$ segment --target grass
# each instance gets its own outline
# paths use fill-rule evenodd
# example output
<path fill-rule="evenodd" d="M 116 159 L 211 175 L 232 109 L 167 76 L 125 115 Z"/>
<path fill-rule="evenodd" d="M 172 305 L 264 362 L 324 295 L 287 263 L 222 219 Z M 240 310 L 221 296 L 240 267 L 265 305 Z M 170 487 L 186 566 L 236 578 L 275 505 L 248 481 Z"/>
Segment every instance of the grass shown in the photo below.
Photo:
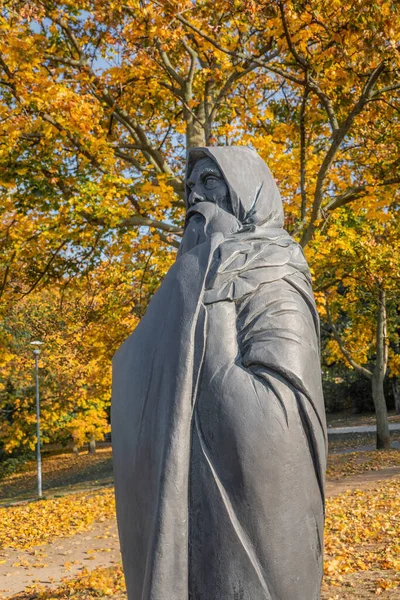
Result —
<path fill-rule="evenodd" d="M 77 456 L 71 452 L 61 451 L 53 453 L 44 453 L 42 463 L 43 489 L 44 495 L 51 495 L 84 489 L 88 489 L 99 486 L 113 483 L 112 458 L 112 447 L 108 444 L 100 448 L 93 454 L 82 453 Z M 33 458 L 27 461 L 16 462 L 13 472 L 9 473 L 9 462 L 6 463 L 7 468 L 2 474 L 0 462 L 0 505 L 6 504 L 13 500 L 21 500 L 34 498 L 36 494 L 37 479 L 36 462 Z"/>
<path fill-rule="evenodd" d="M 61 450 L 43 453 L 42 467 L 43 479 L 43 492 L 46 497 L 96 488 L 113 484 L 112 455 L 111 444 L 105 444 L 93 454 L 82 453 L 77 456 L 69 451 Z M 360 473 L 376 468 L 383 468 L 395 465 L 399 455 L 394 451 L 390 453 L 363 452 L 364 459 L 356 458 L 352 455 L 364 446 L 373 446 L 374 437 L 356 434 L 329 441 L 328 477 L 338 477 L 348 474 Z M 0 506 L 4 506 L 14 501 L 22 501 L 36 498 L 37 481 L 36 462 L 34 458 L 21 458 L 0 463 Z M 400 432 L 392 432 L 392 438 L 395 442 L 400 440 Z M 345 451 L 350 454 L 337 456 L 334 454 Z"/>

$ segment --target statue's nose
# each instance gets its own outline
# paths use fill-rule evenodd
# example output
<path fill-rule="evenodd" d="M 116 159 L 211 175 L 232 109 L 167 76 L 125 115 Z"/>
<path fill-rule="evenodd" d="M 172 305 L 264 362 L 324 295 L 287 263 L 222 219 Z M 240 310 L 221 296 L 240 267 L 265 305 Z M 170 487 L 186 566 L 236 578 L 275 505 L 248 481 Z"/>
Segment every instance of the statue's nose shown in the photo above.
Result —
<path fill-rule="evenodd" d="M 199 202 L 204 202 L 205 200 L 204 196 L 203 196 L 195 191 L 192 191 L 191 195 L 190 193 L 190 205 L 193 205 Z"/>

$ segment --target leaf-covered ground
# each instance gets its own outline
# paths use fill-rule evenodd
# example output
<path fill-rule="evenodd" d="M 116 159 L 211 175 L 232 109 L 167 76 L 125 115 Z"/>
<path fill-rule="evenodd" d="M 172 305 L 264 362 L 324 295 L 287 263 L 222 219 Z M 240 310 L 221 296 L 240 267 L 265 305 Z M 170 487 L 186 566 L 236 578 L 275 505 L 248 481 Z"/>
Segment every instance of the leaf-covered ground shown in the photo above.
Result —
<path fill-rule="evenodd" d="M 76 578 L 72 580 L 66 580 L 57 590 L 51 589 L 47 586 L 38 585 L 34 585 L 28 588 L 22 593 L 13 596 L 11 600 L 64 600 L 68 598 L 78 600 L 90 600 L 97 598 L 105 597 L 114 600 L 119 600 L 126 599 L 126 595 L 124 579 L 121 565 L 112 567 L 96 569 L 92 571 L 85 570 Z"/>
<path fill-rule="evenodd" d="M 92 491 L 68 494 L 64 496 L 0 508 L 0 547 L 8 547 L 24 549 L 40 544 L 50 542 L 56 538 L 70 536 L 90 528 L 95 521 L 106 519 L 114 515 L 114 498 L 112 488 L 96 492 Z M 360 452 L 330 455 L 328 459 L 328 479 L 337 480 L 345 476 L 354 475 L 400 465 L 400 450 Z M 60 482 L 73 480 L 77 470 L 82 469 L 93 473 L 97 466 L 105 461 L 111 461 L 110 449 L 105 449 L 94 455 L 84 455 L 77 457 L 65 454 L 49 457 L 44 462 L 44 477 L 50 477 L 51 469 L 55 470 L 51 476 Z M 33 471 L 26 471 L 28 464 L 23 466 L 24 471 L 14 473 L 6 479 L 9 483 L 17 481 L 22 486 L 26 476 L 34 477 Z"/>
<path fill-rule="evenodd" d="M 353 433 L 350 435 L 334 435 L 329 437 L 329 454 L 353 451 L 371 450 L 372 452 L 375 448 L 375 434 L 370 434 Z M 391 431 L 391 441 L 394 447 L 400 448 L 400 430 Z"/>
<path fill-rule="evenodd" d="M 376 597 L 394 599 L 400 597 L 400 578 L 396 574 L 400 569 L 399 557 L 400 519 L 400 479 L 393 479 L 377 488 L 350 492 L 327 500 L 326 553 L 326 574 L 322 596 L 323 600 L 349 600 Z M 100 491 L 90 490 L 0 508 L 0 549 L 7 553 L 6 548 L 34 551 L 36 545 L 49 544 L 58 538 L 67 538 L 96 526 L 96 522 L 112 522 L 115 512 L 113 490 L 109 488 Z M 74 598 L 84 600 L 103 596 L 115 600 L 126 598 L 120 565 L 107 568 L 97 568 L 92 571 L 83 570 L 81 574 L 52 591 L 45 587 L 34 588 L 12 598 L 24 600 L 42 600 Z M 94 455 L 82 454 L 77 457 L 67 453 L 45 456 L 43 467 L 44 475 L 58 492 L 68 491 L 77 482 L 89 487 L 100 470 L 111 475 L 111 448 L 103 448 Z M 339 489 L 348 476 L 355 476 L 349 485 L 353 485 L 365 474 L 400 465 L 400 450 L 352 452 L 330 455 L 328 461 L 328 480 Z M 36 481 L 36 466 L 34 460 L 16 464 L 13 472 L 7 474 L 0 483 L 20 495 L 27 480 L 34 492 Z"/>
<path fill-rule="evenodd" d="M 114 517 L 115 511 L 114 494 L 113 489 L 109 488 L 96 493 L 80 493 L 67 495 L 60 498 L 55 498 L 22 504 L 0 509 L 0 548 L 7 548 L 24 549 L 49 542 L 59 537 L 67 537 L 90 528 L 93 523 Z"/>
<path fill-rule="evenodd" d="M 400 478 L 395 478 L 381 484 L 375 488 L 363 491 L 354 490 L 328 500 L 325 539 L 325 575 L 321 600 L 351 600 L 378 597 L 393 600 L 399 598 L 400 584 Z M 59 600 L 63 599 L 88 600 L 100 597 L 104 597 L 114 600 L 121 600 L 125 598 L 123 574 L 120 565 L 109 568 L 99 568 L 90 572 L 85 570 L 76 578 L 66 581 L 55 590 L 44 586 L 32 586 L 23 593 L 13 596 L 13 600 Z"/>
<path fill-rule="evenodd" d="M 109 445 L 98 449 L 95 454 L 82 453 L 78 456 L 66 451 L 52 454 L 44 454 L 42 464 L 44 494 L 48 495 L 89 488 L 100 485 L 113 483 L 112 458 L 112 449 Z M 373 437 L 355 435 L 350 438 L 330 441 L 329 446 L 330 455 L 328 461 L 328 477 L 336 478 L 346 474 L 355 474 L 378 468 L 385 468 L 400 463 L 400 451 L 385 452 L 363 451 L 357 450 L 368 443 L 373 445 Z M 35 497 L 37 484 L 36 463 L 34 459 L 26 460 L 13 459 L 0 464 L 0 505 L 8 503 L 12 500 L 18 500 L 31 499 Z M 400 432 L 393 432 L 392 436 L 393 440 L 400 440 Z M 340 456 L 336 455 L 345 451 L 347 454 Z M 357 451 L 354 455 L 351 450 Z"/>
<path fill-rule="evenodd" d="M 398 598 L 400 594 L 400 479 L 396 478 L 385 483 L 374 489 L 365 491 L 353 490 L 327 501 L 327 512 L 325 542 L 325 564 L 324 599 L 365 598 L 377 595 L 386 598 Z"/>
<path fill-rule="evenodd" d="M 63 489 L 72 489 L 82 486 L 89 486 L 107 483 L 111 483 L 113 478 L 112 465 L 112 455 L 111 446 L 106 446 L 97 450 L 95 454 L 82 453 L 76 456 L 70 451 L 65 451 L 49 455 L 44 454 L 42 462 L 43 484 L 44 494 Z M 3 467 L 0 462 L 0 498 L 3 503 L 12 499 L 21 499 L 34 497 L 36 493 L 37 480 L 35 459 L 23 462 L 19 461 L 13 465 L 11 461 L 7 461 Z M 10 473 L 10 466 L 14 467 Z"/>
<path fill-rule="evenodd" d="M 370 425 L 376 425 L 376 418 L 374 413 L 370 413 L 354 414 L 349 411 L 342 411 L 344 412 L 330 413 L 327 414 L 327 423 L 329 427 L 346 427 Z M 389 423 L 400 423 L 400 415 L 396 414 L 394 410 L 388 410 L 388 417 Z"/>
<path fill-rule="evenodd" d="M 359 474 L 370 471 L 374 471 L 390 467 L 400 466 L 400 450 L 394 449 L 385 451 L 360 451 L 342 454 L 331 454 L 328 456 L 327 479 L 338 479 L 345 476 Z"/>

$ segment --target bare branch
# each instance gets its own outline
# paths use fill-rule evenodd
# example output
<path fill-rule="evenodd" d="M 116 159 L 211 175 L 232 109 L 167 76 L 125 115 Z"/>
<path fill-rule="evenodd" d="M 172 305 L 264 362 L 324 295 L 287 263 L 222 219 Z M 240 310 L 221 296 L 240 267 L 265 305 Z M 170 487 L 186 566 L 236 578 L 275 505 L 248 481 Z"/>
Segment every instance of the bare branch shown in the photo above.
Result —
<path fill-rule="evenodd" d="M 198 53 L 187 43 L 185 39 L 182 39 L 182 43 L 186 50 L 190 56 L 190 64 L 188 74 L 185 83 L 186 87 L 189 87 L 190 95 L 196 69 L 196 62 L 198 58 Z"/>
<path fill-rule="evenodd" d="M 3 68 L 4 71 L 9 79 L 11 80 L 13 79 L 13 75 L 7 64 L 5 62 L 1 56 L 0 57 L 0 64 Z M 13 84 L 8 84 L 11 85 Z"/>
<path fill-rule="evenodd" d="M 158 235 L 162 241 L 176 248 L 179 248 L 180 244 L 180 243 L 169 235 L 162 234 L 159 230 Z"/>
<path fill-rule="evenodd" d="M 371 185 L 362 185 L 349 187 L 346 191 L 339 195 L 331 199 L 331 200 L 325 208 L 325 210 L 331 211 L 343 206 L 367 194 L 375 186 Z M 400 184 L 400 177 L 395 177 L 376 184 L 377 187 L 382 187 L 392 185 Z"/>
<path fill-rule="evenodd" d="M 142 172 L 144 169 L 137 159 L 136 158 L 121 151 L 117 149 L 114 149 L 114 152 L 117 157 L 127 162 L 133 166 L 139 171 Z"/>
<path fill-rule="evenodd" d="M 323 92 L 313 77 L 309 76 L 308 79 L 308 85 L 311 90 L 316 94 L 327 114 L 332 131 L 332 133 L 335 133 L 339 127 L 339 124 L 331 101 L 327 95 Z"/>
<path fill-rule="evenodd" d="M 10 269 L 11 265 L 14 260 L 16 255 L 16 251 L 14 251 L 11 256 L 9 261 L 5 269 L 2 283 L 0 287 L 0 299 L 3 294 L 6 287 Z"/>
<path fill-rule="evenodd" d="M 86 67 L 87 65 L 85 61 L 79 60 L 74 59 L 66 57 L 61 57 L 48 53 L 45 54 L 46 58 L 50 61 L 59 63 L 71 66 L 78 68 Z"/>
<path fill-rule="evenodd" d="M 53 18 L 52 20 L 61 27 L 69 39 L 70 43 L 77 53 L 79 58 L 82 59 L 83 53 L 78 41 L 75 36 L 73 32 L 66 21 L 62 18 L 56 19 L 58 18 Z"/>

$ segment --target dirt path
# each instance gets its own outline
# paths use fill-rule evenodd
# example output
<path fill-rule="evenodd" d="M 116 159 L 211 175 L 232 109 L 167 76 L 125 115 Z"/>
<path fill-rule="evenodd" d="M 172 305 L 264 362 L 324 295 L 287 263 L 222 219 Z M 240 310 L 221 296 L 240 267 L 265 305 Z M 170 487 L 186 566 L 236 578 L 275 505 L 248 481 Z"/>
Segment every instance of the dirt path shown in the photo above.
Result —
<path fill-rule="evenodd" d="M 61 578 L 76 576 L 84 568 L 91 570 L 95 568 L 111 566 L 120 561 L 120 552 L 115 518 L 101 523 L 96 523 L 91 530 L 77 534 L 68 538 L 61 538 L 49 544 L 25 550 L 6 549 L 0 552 L 0 598 L 4 599 L 24 590 L 28 586 L 35 583 L 57 587 L 61 582 Z"/>
<path fill-rule="evenodd" d="M 35 583 L 57 587 L 64 577 L 73 578 L 84 568 L 91 570 L 95 568 L 111 566 L 120 561 L 119 545 L 115 518 L 102 523 L 96 523 L 91 530 L 77 534 L 69 538 L 61 538 L 50 544 L 40 546 L 24 551 L 7 549 L 0 552 L 0 598 L 5 599 L 23 591 L 26 587 Z M 367 489 L 375 486 L 377 482 L 395 477 L 400 477 L 400 467 L 393 467 L 334 480 L 327 480 L 327 497 L 331 497 L 352 489 Z"/>

